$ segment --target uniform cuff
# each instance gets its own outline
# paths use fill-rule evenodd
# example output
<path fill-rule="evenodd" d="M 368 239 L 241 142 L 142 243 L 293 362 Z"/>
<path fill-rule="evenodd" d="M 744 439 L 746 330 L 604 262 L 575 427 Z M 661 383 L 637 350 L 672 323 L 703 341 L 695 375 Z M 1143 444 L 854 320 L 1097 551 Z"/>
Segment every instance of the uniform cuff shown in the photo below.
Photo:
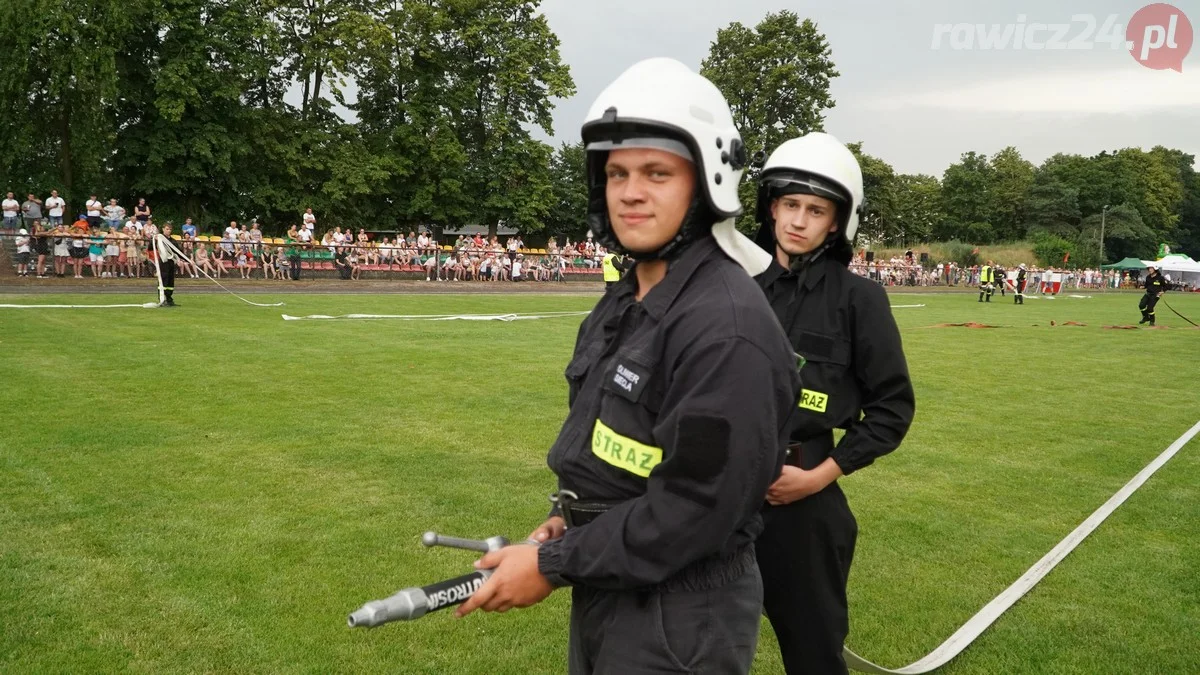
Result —
<path fill-rule="evenodd" d="M 559 588 L 571 585 L 562 575 L 562 551 L 561 540 L 554 540 L 541 545 L 538 550 L 538 572 L 549 581 L 552 586 Z"/>
<path fill-rule="evenodd" d="M 835 453 L 831 457 L 838 466 L 844 476 L 848 476 L 853 472 L 862 467 L 853 464 L 846 458 Z"/>

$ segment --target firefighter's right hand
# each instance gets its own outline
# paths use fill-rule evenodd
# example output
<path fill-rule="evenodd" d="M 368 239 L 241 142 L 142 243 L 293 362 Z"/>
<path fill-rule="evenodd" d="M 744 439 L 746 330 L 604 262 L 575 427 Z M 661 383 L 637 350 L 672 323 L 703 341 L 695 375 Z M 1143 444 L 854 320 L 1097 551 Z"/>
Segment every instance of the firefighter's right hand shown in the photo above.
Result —
<path fill-rule="evenodd" d="M 560 516 L 554 516 L 549 518 L 529 535 L 530 540 L 542 543 L 562 537 L 566 528 L 565 520 Z"/>

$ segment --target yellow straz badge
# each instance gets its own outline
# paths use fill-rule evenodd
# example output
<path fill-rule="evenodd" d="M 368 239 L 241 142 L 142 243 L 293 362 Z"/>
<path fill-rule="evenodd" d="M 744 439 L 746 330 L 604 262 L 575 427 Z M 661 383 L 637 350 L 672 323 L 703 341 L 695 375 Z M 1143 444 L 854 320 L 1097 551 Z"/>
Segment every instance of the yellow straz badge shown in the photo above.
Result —
<path fill-rule="evenodd" d="M 653 468 L 662 462 L 663 451 L 659 448 L 646 445 L 617 433 L 597 419 L 593 430 L 592 451 L 594 455 L 613 466 L 645 478 L 649 476 Z"/>
<path fill-rule="evenodd" d="M 821 413 L 825 413 L 828 401 L 828 397 L 825 393 L 802 389 L 799 407 Z"/>

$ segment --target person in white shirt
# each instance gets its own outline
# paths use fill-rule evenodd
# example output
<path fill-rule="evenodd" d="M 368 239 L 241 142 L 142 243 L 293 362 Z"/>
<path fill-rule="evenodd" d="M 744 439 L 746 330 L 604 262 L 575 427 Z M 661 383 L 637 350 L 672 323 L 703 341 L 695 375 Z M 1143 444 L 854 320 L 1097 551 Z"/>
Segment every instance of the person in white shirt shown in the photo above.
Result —
<path fill-rule="evenodd" d="M 103 210 L 106 223 L 110 228 L 118 228 L 122 227 L 122 222 L 126 214 L 125 209 L 117 204 L 117 199 L 109 199 L 109 204 L 105 206 Z"/>
<path fill-rule="evenodd" d="M 2 210 L 3 220 L 3 228 L 11 232 L 17 230 L 21 204 L 16 200 L 13 192 L 8 192 L 5 199 L 0 204 L 0 210 Z"/>
<path fill-rule="evenodd" d="M 311 234 L 315 229 L 316 219 L 311 208 L 307 208 L 303 216 L 304 229 L 310 232 L 310 237 L 311 239 Z"/>
<path fill-rule="evenodd" d="M 88 225 L 94 231 L 102 228 L 102 220 L 103 204 L 98 200 L 97 196 L 93 194 L 89 198 L 85 204 Z"/>
<path fill-rule="evenodd" d="M 517 254 L 517 255 L 511 266 L 512 270 L 511 275 L 512 281 L 517 282 L 524 280 L 522 275 L 524 264 L 524 259 L 523 254 Z"/>
<path fill-rule="evenodd" d="M 313 232 L 306 228 L 302 228 L 297 232 L 297 237 L 301 242 L 306 243 L 311 243 L 313 236 Z"/>
<path fill-rule="evenodd" d="M 28 270 L 31 253 L 31 240 L 26 229 L 23 228 L 19 230 L 19 235 L 15 241 L 17 248 L 17 258 L 18 276 L 23 277 L 28 276 Z"/>
<path fill-rule="evenodd" d="M 63 224 L 63 219 L 66 203 L 59 195 L 57 190 L 51 190 L 51 196 L 45 201 L 44 205 L 48 210 L 50 224 L 53 226 Z"/>
<path fill-rule="evenodd" d="M 228 227 L 224 231 L 224 238 L 231 241 L 236 241 L 240 232 L 238 225 L 236 221 L 231 221 Z"/>

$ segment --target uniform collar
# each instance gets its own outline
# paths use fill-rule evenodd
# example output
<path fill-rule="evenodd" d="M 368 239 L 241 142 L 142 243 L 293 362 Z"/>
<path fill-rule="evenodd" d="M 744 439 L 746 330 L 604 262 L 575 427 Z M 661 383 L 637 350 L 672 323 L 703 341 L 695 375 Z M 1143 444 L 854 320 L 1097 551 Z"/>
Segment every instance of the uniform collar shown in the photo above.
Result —
<path fill-rule="evenodd" d="M 706 236 L 687 247 L 680 256 L 669 263 L 668 271 L 662 280 L 644 296 L 641 302 L 643 309 L 656 320 L 660 320 L 673 304 L 701 264 L 717 253 L 719 249 L 711 236 Z M 636 267 L 625 275 L 614 289 L 619 300 L 626 300 L 625 296 L 634 297 L 637 287 Z"/>
<path fill-rule="evenodd" d="M 813 290 L 826 274 L 827 266 L 834 261 L 825 254 L 807 266 L 807 273 L 803 275 L 803 285 L 808 290 Z M 785 267 L 779 263 L 777 258 L 772 258 L 771 265 L 767 271 L 767 286 L 778 281 L 794 280 L 802 276 Z"/>

